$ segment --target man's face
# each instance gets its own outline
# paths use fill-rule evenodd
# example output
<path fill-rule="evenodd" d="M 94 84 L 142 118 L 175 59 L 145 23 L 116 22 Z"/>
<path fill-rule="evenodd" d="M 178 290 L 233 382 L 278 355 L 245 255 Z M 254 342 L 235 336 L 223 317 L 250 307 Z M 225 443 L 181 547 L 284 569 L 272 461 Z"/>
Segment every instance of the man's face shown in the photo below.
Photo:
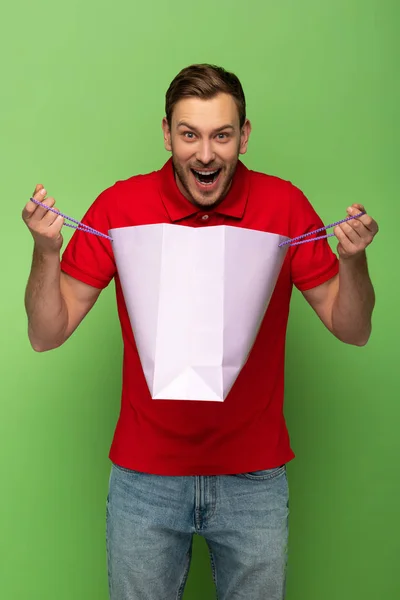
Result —
<path fill-rule="evenodd" d="M 193 97 L 182 99 L 175 105 L 172 116 L 171 129 L 168 125 L 167 120 L 163 118 L 164 143 L 167 150 L 172 152 L 177 184 L 184 196 L 196 205 L 203 207 L 213 206 L 223 199 L 229 190 L 238 160 L 239 154 L 245 154 L 251 129 L 249 121 L 240 129 L 238 108 L 232 96 L 222 93 L 208 100 Z"/>

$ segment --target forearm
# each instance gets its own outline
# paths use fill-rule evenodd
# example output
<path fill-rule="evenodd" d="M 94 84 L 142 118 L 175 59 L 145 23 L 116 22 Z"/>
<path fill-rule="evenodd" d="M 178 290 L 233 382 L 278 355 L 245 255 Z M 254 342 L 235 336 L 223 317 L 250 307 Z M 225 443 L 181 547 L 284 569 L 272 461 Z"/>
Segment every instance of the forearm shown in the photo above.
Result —
<path fill-rule="evenodd" d="M 371 319 L 375 301 L 375 296 L 373 287 L 369 275 L 365 251 L 358 255 L 351 258 L 340 258 L 339 265 L 339 284 L 337 293 L 332 306 L 332 325 L 333 333 L 341 340 L 347 343 L 361 346 L 367 344 L 371 331 Z"/>
<path fill-rule="evenodd" d="M 65 339 L 65 334 L 68 324 L 68 314 L 67 307 L 61 292 L 60 281 L 60 258 L 58 252 L 45 254 L 35 247 L 33 254 L 32 265 L 25 296 L 25 305 L 28 318 L 28 335 L 33 348 L 37 351 L 49 350 L 62 344 Z"/>

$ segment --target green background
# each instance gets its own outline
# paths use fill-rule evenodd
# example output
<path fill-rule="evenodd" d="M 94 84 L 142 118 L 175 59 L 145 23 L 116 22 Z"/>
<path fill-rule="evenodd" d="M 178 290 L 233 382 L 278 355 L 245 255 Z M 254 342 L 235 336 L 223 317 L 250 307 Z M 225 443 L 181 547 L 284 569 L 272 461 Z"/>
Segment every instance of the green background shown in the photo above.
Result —
<path fill-rule="evenodd" d="M 1 291 L 0 549 L 0 597 L 9 600 L 105 600 L 107 596 L 104 533 L 105 501 L 110 467 L 107 455 L 119 409 L 121 377 L 121 341 L 111 285 L 67 345 L 51 353 L 35 354 L 28 345 L 23 299 L 33 245 L 19 214 L 37 182 L 43 183 L 64 211 L 78 219 L 100 191 L 122 178 L 156 169 L 167 159 L 160 130 L 165 91 L 177 71 L 193 62 L 212 62 L 237 72 L 245 89 L 253 131 L 246 165 L 286 178 L 304 190 L 326 223 L 342 218 L 351 202 L 363 202 L 382 230 L 369 251 L 369 264 L 377 295 L 372 338 L 365 348 L 344 347 L 325 330 L 298 292 L 294 294 L 288 335 L 286 414 L 297 459 L 288 467 L 291 492 L 291 534 L 287 600 L 371 600 L 400 598 L 399 442 L 398 259 L 398 209 L 399 4 L 394 0 L 281 1 L 205 0 L 201 3 L 73 0 L 64 3 L 15 1 L 2 8 L 0 117 L 2 178 Z M 206 549 L 200 539 L 196 547 L 185 600 L 207 600 L 214 597 Z"/>

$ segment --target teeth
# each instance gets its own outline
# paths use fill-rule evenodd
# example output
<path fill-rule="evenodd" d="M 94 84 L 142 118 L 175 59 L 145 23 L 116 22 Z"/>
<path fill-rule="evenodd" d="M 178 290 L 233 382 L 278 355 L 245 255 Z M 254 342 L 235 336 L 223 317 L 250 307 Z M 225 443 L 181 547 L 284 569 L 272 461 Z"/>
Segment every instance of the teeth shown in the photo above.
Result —
<path fill-rule="evenodd" d="M 218 169 L 214 171 L 200 171 L 194 170 L 197 174 L 204 175 L 212 175 L 217 173 L 218 171 Z"/>

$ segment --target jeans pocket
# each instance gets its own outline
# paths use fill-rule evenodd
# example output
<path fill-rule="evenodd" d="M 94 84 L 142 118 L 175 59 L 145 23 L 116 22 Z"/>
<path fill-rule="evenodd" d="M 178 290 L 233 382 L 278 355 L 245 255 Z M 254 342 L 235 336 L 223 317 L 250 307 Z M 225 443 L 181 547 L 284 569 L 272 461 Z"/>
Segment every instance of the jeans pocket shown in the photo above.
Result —
<path fill-rule="evenodd" d="M 284 464 L 279 467 L 249 472 L 237 474 L 236 477 L 248 479 L 253 480 L 266 480 L 273 479 L 280 476 L 286 472 L 286 465 Z"/>

